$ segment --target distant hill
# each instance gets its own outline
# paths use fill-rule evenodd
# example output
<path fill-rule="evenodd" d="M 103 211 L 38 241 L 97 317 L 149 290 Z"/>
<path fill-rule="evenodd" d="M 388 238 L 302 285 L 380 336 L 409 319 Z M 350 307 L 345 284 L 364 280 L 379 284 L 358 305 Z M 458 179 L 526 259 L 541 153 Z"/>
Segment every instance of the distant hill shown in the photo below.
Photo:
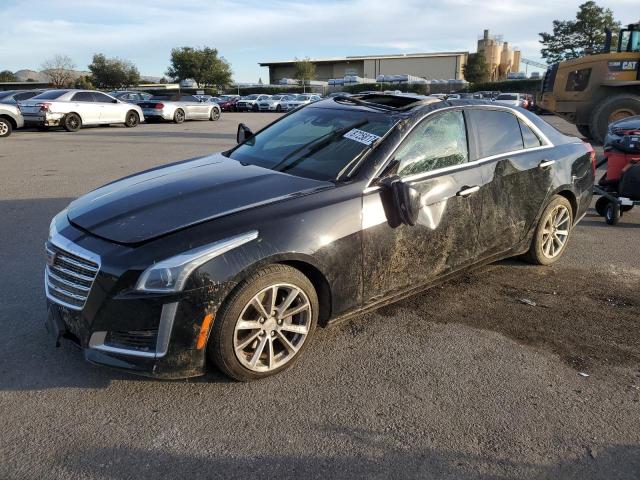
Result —
<path fill-rule="evenodd" d="M 48 82 L 49 79 L 46 73 L 27 69 L 22 69 L 14 72 L 19 82 L 25 82 L 31 80 L 37 82 Z M 159 82 L 162 77 L 152 76 L 147 76 L 141 75 L 141 83 L 155 83 Z M 81 76 L 91 75 L 91 71 L 77 71 L 73 70 L 73 77 L 77 78 Z"/>

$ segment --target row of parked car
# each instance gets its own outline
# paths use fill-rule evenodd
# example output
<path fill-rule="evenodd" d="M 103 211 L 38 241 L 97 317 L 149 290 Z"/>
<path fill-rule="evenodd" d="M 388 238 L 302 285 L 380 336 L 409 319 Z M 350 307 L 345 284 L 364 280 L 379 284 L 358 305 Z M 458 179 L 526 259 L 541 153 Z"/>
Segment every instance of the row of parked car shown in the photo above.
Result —
<path fill-rule="evenodd" d="M 47 130 L 53 127 L 61 127 L 70 132 L 75 132 L 84 126 L 97 125 L 122 124 L 130 128 L 136 127 L 140 122 L 167 121 L 181 123 L 187 120 L 219 120 L 222 109 L 217 103 L 188 94 L 160 94 L 152 95 L 142 92 L 128 92 L 124 91 L 105 93 L 93 90 L 65 89 L 0 92 L 0 138 L 9 136 L 14 129 L 25 127 L 35 127 L 41 130 Z"/>
<path fill-rule="evenodd" d="M 232 95 L 225 95 L 218 97 L 210 97 L 206 100 L 215 102 L 221 107 L 222 111 L 251 111 L 256 112 L 260 111 L 267 112 L 280 112 L 289 111 L 301 106 L 321 100 L 321 96 L 317 94 L 305 94 L 286 93 L 273 95 L 263 94 L 251 94 L 246 96 Z M 204 98 L 208 96 L 200 96 Z"/>

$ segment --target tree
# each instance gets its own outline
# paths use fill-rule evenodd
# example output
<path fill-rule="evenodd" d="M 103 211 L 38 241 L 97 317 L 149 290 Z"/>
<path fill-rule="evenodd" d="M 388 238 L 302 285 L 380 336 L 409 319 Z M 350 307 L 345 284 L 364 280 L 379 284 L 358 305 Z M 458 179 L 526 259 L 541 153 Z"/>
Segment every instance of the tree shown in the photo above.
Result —
<path fill-rule="evenodd" d="M 303 87 L 303 92 L 306 92 L 306 85 L 312 80 L 316 77 L 316 66 L 308 57 L 300 60 L 296 58 L 294 65 L 295 71 L 294 78 L 298 80 L 302 83 Z"/>
<path fill-rule="evenodd" d="M 542 47 L 541 55 L 551 64 L 589 54 L 602 52 L 606 36 L 605 29 L 616 31 L 620 28 L 620 23 L 614 20 L 613 12 L 609 9 L 598 6 L 594 1 L 588 1 L 580 5 L 575 20 L 553 20 L 553 33 L 540 33 Z"/>
<path fill-rule="evenodd" d="M 17 82 L 18 80 L 14 73 L 8 70 L 5 70 L 0 72 L 0 82 Z"/>
<path fill-rule="evenodd" d="M 160 84 L 167 84 L 168 82 L 168 80 L 163 76 L 159 81 Z"/>
<path fill-rule="evenodd" d="M 171 55 L 171 64 L 166 72 L 168 76 L 179 81 L 190 79 L 194 80 L 198 88 L 207 86 L 222 88 L 231 83 L 232 71 L 229 63 L 222 57 L 218 55 L 218 50 L 213 48 L 205 47 L 202 49 L 198 49 L 190 47 L 172 48 Z"/>
<path fill-rule="evenodd" d="M 471 83 L 481 83 L 489 81 L 490 74 L 489 67 L 486 61 L 484 54 L 480 53 L 470 54 L 465 65 L 463 67 L 464 78 Z"/>
<path fill-rule="evenodd" d="M 75 75 L 73 69 L 76 67 L 71 58 L 65 55 L 58 54 L 53 57 L 44 61 L 41 67 L 42 71 L 48 76 L 52 84 L 56 88 L 62 88 L 70 85 L 73 80 Z"/>
<path fill-rule="evenodd" d="M 92 74 L 92 81 L 98 88 L 111 89 L 127 88 L 138 84 L 140 80 L 140 75 L 138 70 L 132 62 L 114 57 L 115 58 L 108 58 L 102 54 L 94 54 L 92 63 L 88 67 Z"/>
<path fill-rule="evenodd" d="M 87 75 L 84 75 L 77 78 L 74 83 L 74 88 L 86 90 L 90 90 L 94 89 L 94 86 L 91 80 L 91 77 Z"/>

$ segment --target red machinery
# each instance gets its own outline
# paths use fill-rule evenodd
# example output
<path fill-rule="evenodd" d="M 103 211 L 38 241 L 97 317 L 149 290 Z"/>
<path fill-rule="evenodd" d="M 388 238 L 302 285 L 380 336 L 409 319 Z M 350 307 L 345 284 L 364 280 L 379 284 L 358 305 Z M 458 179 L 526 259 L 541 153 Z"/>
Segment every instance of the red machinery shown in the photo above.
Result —
<path fill-rule="evenodd" d="M 607 163 L 607 171 L 594 188 L 594 193 L 602 196 L 597 201 L 595 206 L 598 213 L 605 217 L 607 224 L 616 225 L 623 213 L 632 209 L 634 205 L 640 205 L 640 130 L 629 130 L 622 133 L 621 138 L 605 145 L 605 158 L 597 166 Z"/>

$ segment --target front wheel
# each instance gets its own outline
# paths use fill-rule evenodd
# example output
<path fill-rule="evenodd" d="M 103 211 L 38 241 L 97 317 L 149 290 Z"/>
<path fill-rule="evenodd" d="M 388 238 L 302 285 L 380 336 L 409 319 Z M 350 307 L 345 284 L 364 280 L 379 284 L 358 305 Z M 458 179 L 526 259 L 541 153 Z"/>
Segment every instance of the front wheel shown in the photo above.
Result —
<path fill-rule="evenodd" d="M 2 118 L 0 118 L 0 138 L 7 137 L 11 135 L 12 131 L 12 126 L 8 119 Z"/>
<path fill-rule="evenodd" d="M 609 202 L 606 208 L 605 216 L 605 220 L 608 225 L 614 225 L 618 224 L 621 215 L 620 206 L 617 202 Z"/>
<path fill-rule="evenodd" d="M 276 264 L 259 271 L 242 281 L 230 295 L 219 311 L 210 334 L 208 345 L 208 357 L 227 375 L 239 381 L 250 381 L 273 375 L 291 367 L 300 357 L 305 347 L 309 344 L 317 323 L 319 305 L 316 292 L 311 282 L 302 272 L 289 266 Z"/>
<path fill-rule="evenodd" d="M 79 131 L 82 125 L 82 121 L 79 115 L 74 113 L 70 113 L 64 116 L 63 123 L 63 127 L 66 131 L 71 132 L 75 132 Z"/>
<path fill-rule="evenodd" d="M 210 120 L 212 121 L 216 121 L 220 119 L 221 113 L 216 107 L 212 108 L 210 115 Z"/>
<path fill-rule="evenodd" d="M 131 111 L 127 113 L 125 120 L 125 125 L 127 128 L 131 128 L 135 127 L 139 124 L 140 120 L 138 113 L 134 111 Z"/>
<path fill-rule="evenodd" d="M 550 265 L 558 260 L 565 251 L 571 230 L 573 220 L 572 207 L 568 200 L 564 197 L 556 195 L 545 209 L 541 217 L 537 227 L 529 250 L 525 255 L 525 259 L 532 263 L 540 265 Z"/>

